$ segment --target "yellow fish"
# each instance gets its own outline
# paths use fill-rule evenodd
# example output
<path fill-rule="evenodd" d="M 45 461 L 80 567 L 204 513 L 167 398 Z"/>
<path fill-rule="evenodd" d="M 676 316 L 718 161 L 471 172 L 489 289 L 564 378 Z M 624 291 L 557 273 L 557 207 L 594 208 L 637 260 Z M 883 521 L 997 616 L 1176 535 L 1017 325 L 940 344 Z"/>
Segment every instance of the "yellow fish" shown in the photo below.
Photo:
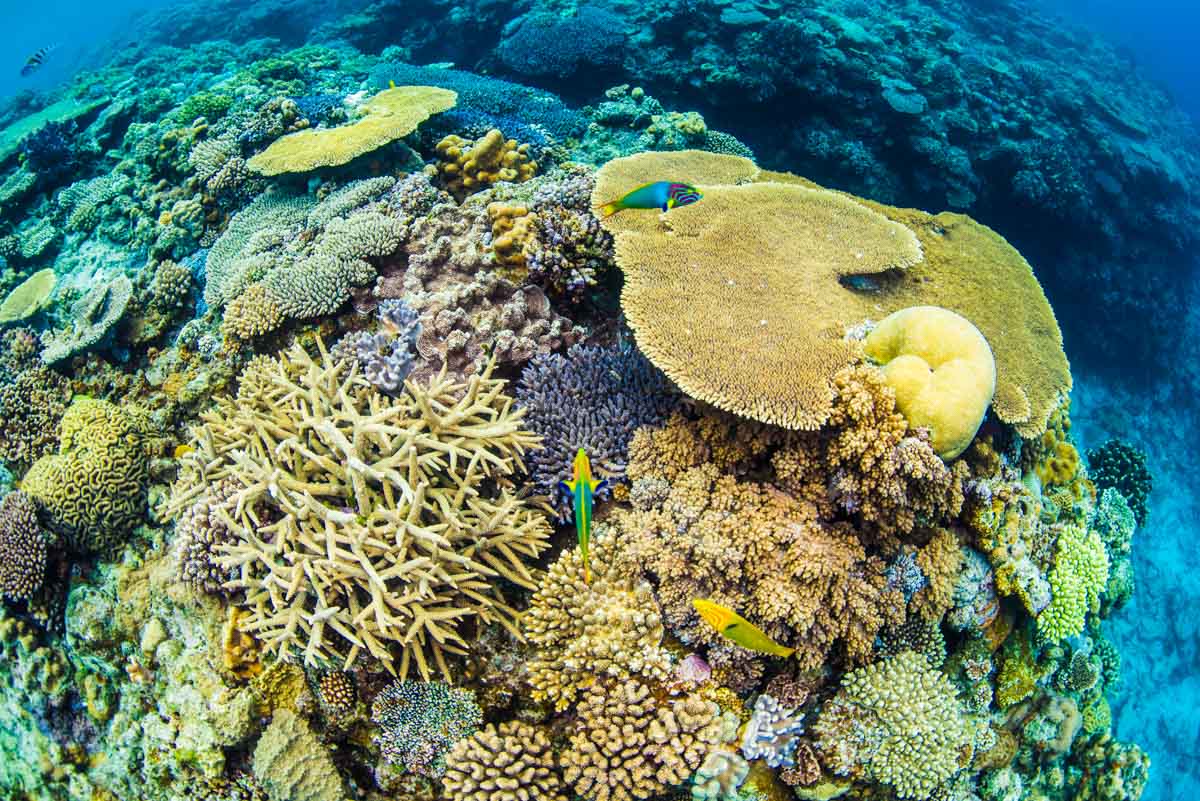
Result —
<path fill-rule="evenodd" d="M 180 444 L 174 448 L 174 458 L 179 459 L 188 454 L 194 452 L 195 448 L 190 445 L 184 444 Z"/>
<path fill-rule="evenodd" d="M 693 604 L 700 617 L 724 637 L 743 648 L 772 656 L 790 657 L 796 649 L 781 646 L 759 628 L 729 609 L 707 599 L 694 599 Z"/>

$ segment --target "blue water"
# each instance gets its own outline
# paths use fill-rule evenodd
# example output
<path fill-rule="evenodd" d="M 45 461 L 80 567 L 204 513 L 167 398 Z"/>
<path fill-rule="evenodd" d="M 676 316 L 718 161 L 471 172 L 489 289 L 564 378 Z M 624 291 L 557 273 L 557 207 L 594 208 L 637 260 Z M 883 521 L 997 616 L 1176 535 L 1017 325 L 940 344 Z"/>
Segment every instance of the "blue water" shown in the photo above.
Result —
<path fill-rule="evenodd" d="M 1149 525 L 1138 532 L 1133 551 L 1138 586 L 1132 602 L 1113 616 L 1106 627 L 1122 653 L 1122 683 L 1113 701 L 1116 734 L 1141 745 L 1155 761 L 1144 801 L 1200 798 L 1200 584 L 1195 577 L 1200 554 L 1200 460 L 1200 365 L 1194 344 L 1200 340 L 1200 261 L 1183 259 L 1168 265 L 1138 264 L 1133 255 L 1123 267 L 1170 271 L 1173 295 L 1162 299 L 1164 308 L 1185 310 L 1175 324 L 1179 352 L 1166 357 L 1167 367 L 1149 375 L 1140 361 L 1105 358 L 1114 351 L 1094 348 L 1098 333 L 1083 314 L 1061 315 L 1075 382 L 1071 409 L 1073 432 L 1082 451 L 1117 436 L 1146 450 L 1156 481 Z M 168 11 L 181 5 L 163 0 L 125 0 L 119 3 L 83 3 L 76 0 L 47 0 L 30 13 L 28 5 L 3 0 L 4 56 L 0 58 L 0 99 L 28 92 L 48 93 L 127 46 L 144 45 L 129 26 L 139 13 Z M 1166 88 L 1174 102 L 1200 125 L 1200 2 L 1181 0 L 1037 0 L 1031 4 L 1116 45 L 1148 80 Z M 366 3 L 313 4 L 311 18 L 303 18 L 304 3 L 284 2 L 283 39 Z M 407 54 L 416 62 L 442 61 L 504 73 L 494 57 L 473 65 L 471 44 L 448 39 L 442 52 L 423 44 Z M 559 92 L 575 105 L 602 99 L 596 90 L 616 83 L 591 74 L 564 85 L 552 77 L 530 81 Z M 791 156 L 800 151 L 797 134 L 784 146 L 778 138 L 755 138 L 759 130 L 714 107 L 704 109 L 727 130 L 757 145 L 765 141 Z M 660 86 L 646 84 L 647 93 L 674 101 L 672 107 L 701 108 L 706 100 L 665 78 Z M 42 68 L 26 79 L 18 74 L 27 55 L 50 43 L 58 45 Z M 904 187 L 896 199 L 930 208 L 945 206 L 944 195 L 920 196 L 920 188 Z M 1045 231 L 1003 230 L 1003 210 L 986 220 L 1017 242 L 1024 235 L 1034 246 Z M 363 49 L 376 52 L 393 43 L 388 31 L 355 34 L 371 42 Z M 833 184 L 845 163 L 811 165 L 828 170 Z M 812 119 L 801 117 L 783 125 L 803 132 Z M 1022 4 L 1013 3 L 1010 23 L 1020 27 Z M 1053 302 L 1070 290 L 1049 288 Z M 1184 188 L 1195 198 L 1200 197 L 1200 185 Z M 992 14 L 998 4 L 981 2 Z M 1036 272 L 1046 267 L 1031 257 Z M 690 6 L 717 8 L 695 1 Z M 845 187 L 863 193 L 860 184 Z"/>

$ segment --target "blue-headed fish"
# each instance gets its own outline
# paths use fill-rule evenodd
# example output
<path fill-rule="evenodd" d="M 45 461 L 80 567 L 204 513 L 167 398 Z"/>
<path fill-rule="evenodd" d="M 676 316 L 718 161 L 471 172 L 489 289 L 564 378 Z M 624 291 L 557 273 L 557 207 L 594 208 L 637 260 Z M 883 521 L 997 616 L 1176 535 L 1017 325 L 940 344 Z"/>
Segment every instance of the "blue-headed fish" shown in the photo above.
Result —
<path fill-rule="evenodd" d="M 580 447 L 573 462 L 573 480 L 560 482 L 560 486 L 572 496 L 572 504 L 580 550 L 583 562 L 586 583 L 590 584 L 589 548 L 593 506 L 595 493 L 605 486 L 605 481 L 595 479 L 592 474 L 589 460 L 584 449 Z"/>
<path fill-rule="evenodd" d="M 745 649 L 773 656 L 790 657 L 796 649 L 786 647 L 777 643 L 763 631 L 728 608 L 706 599 L 693 599 L 693 605 L 701 618 L 725 638 Z"/>
<path fill-rule="evenodd" d="M 24 77 L 29 76 L 43 64 L 47 56 L 57 48 L 58 44 L 52 44 L 41 48 L 31 55 L 27 60 L 20 73 Z"/>
<path fill-rule="evenodd" d="M 639 186 L 620 198 L 604 204 L 599 209 L 600 216 L 607 217 L 625 209 L 659 209 L 664 212 L 677 207 L 689 205 L 702 199 L 703 195 L 696 187 L 683 183 L 667 181 L 657 181 Z"/>

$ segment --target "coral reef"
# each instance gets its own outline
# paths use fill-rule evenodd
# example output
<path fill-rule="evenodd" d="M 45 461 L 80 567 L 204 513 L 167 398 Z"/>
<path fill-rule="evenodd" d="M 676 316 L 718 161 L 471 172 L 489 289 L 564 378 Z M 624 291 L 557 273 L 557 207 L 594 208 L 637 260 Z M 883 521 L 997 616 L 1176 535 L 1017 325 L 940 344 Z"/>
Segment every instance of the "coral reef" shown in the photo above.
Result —
<path fill-rule="evenodd" d="M 1145 453 L 1128 443 L 1113 439 L 1088 452 L 1089 474 L 1099 493 L 1111 488 L 1116 490 L 1124 496 L 1135 516 L 1139 526 L 1144 526 L 1148 518 L 1148 507 L 1147 502 L 1153 487 L 1153 478 L 1147 466 Z"/>
<path fill-rule="evenodd" d="M 41 586 L 45 578 L 47 553 L 47 540 L 38 520 L 36 505 L 30 497 L 19 491 L 12 491 L 0 500 L 0 551 L 3 555 L 3 560 L 0 564 L 0 594 L 11 600 L 28 600 Z"/>
<path fill-rule="evenodd" d="M 491 724 L 473 735 L 458 741 L 447 755 L 443 787 L 451 801 L 566 801 L 565 789 L 557 768 L 557 761 L 545 731 L 519 722 L 509 722 L 498 725 Z"/>

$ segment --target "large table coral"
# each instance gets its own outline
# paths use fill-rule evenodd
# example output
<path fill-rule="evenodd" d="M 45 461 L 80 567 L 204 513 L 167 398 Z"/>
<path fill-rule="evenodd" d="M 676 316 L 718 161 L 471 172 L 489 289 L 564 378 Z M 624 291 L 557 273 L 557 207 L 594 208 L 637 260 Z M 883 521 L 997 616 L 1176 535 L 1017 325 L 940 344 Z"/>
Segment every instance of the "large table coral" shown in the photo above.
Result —
<path fill-rule="evenodd" d="M 217 514 L 237 537 L 233 544 L 220 546 L 219 562 L 238 573 L 228 587 L 240 590 L 247 614 L 242 627 L 280 657 L 313 665 L 332 661 L 349 665 L 368 655 L 404 676 L 413 665 L 426 679 L 434 668 L 449 675 L 446 654 L 462 654 L 468 646 L 463 624 L 474 619 L 512 624 L 514 613 L 500 592 L 499 579 L 534 587 L 528 563 L 545 548 L 549 527 L 541 510 L 514 494 L 509 476 L 522 469 L 524 452 L 536 444 L 499 380 L 486 373 L 459 385 L 442 376 L 422 385 L 410 383 L 402 396 L 392 399 L 378 392 L 366 379 L 323 350 L 313 357 L 298 345 L 274 359 L 259 360 L 243 378 L 237 397 L 223 397 L 193 432 L 195 452 L 186 456 L 170 506 L 177 515 L 195 503 L 213 504 L 210 495 L 225 478 L 237 481 L 241 489 L 225 500 Z"/>

